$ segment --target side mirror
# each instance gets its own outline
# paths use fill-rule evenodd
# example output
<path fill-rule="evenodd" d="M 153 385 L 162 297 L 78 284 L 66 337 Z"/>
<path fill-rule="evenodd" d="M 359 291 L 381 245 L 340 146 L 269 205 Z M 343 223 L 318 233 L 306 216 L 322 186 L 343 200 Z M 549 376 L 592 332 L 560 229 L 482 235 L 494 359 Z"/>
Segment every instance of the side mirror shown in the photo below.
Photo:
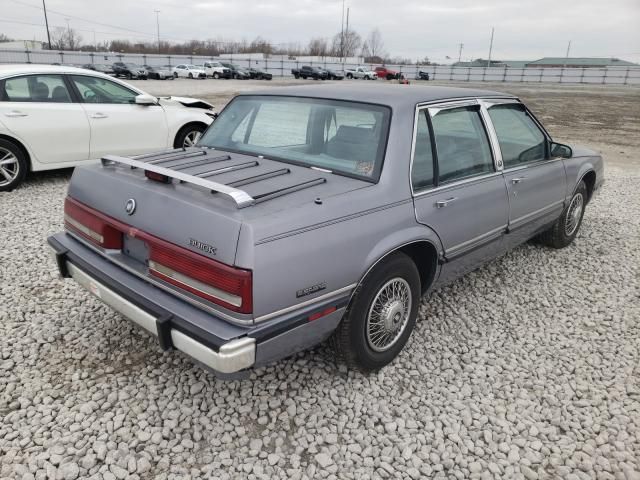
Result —
<path fill-rule="evenodd" d="M 556 157 L 565 158 L 572 158 L 572 149 L 570 146 L 555 142 L 551 142 L 551 147 L 550 149 L 551 157 L 556 158 Z"/>
<path fill-rule="evenodd" d="M 157 99 L 153 96 L 146 94 L 140 94 L 135 97 L 135 103 L 139 105 L 156 105 L 157 103 Z"/>

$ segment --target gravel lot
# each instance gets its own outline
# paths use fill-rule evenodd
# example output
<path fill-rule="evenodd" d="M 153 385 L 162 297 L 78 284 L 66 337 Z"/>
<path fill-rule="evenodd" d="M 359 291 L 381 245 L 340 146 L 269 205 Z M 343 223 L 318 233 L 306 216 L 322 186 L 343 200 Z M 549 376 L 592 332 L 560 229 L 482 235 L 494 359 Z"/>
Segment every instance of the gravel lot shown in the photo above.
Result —
<path fill-rule="evenodd" d="M 69 281 L 59 280 L 44 238 L 62 228 L 62 207 L 69 171 L 35 175 L 18 191 L 0 196 L 0 478 L 292 478 L 467 478 L 640 480 L 640 140 L 627 132 L 638 131 L 640 90 L 550 87 L 503 85 L 502 90 L 526 89 L 540 115 L 560 138 L 594 144 L 608 155 L 607 182 L 601 194 L 589 205 L 576 243 L 559 252 L 528 243 L 425 299 L 415 332 L 400 359 L 376 375 L 365 375 L 336 365 L 330 348 L 323 346 L 254 372 L 246 381 L 220 381 L 176 352 L 163 353 L 153 340 Z M 610 127 L 603 106 L 614 108 L 623 117 L 618 127 Z M 250 87 L 256 82 L 218 82 L 227 89 Z M 160 86 L 187 89 L 198 82 L 174 81 Z M 602 125 L 587 127 L 581 114 Z M 565 108 L 574 108 L 578 115 L 572 122 Z M 142 86 L 160 94 L 151 81 Z M 209 95 L 222 99 L 228 92 Z"/>

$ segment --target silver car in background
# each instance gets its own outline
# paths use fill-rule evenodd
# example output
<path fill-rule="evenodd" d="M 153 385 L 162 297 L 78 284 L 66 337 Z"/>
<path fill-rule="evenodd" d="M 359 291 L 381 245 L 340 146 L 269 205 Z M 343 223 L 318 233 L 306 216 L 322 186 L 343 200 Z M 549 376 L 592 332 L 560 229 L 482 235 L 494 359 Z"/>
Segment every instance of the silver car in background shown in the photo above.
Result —
<path fill-rule="evenodd" d="M 72 278 L 125 316 L 158 337 L 161 347 L 180 350 L 217 372 L 232 373 L 280 359 L 331 337 L 341 359 L 368 372 L 383 367 L 400 353 L 414 328 L 421 296 L 533 237 L 555 249 L 572 244 L 581 225 L 585 207 L 603 182 L 602 157 L 589 150 L 555 143 L 533 114 L 515 97 L 502 93 L 457 88 L 391 85 L 382 87 L 349 84 L 280 88 L 235 96 L 194 147 L 134 157 L 105 156 L 100 165 L 75 169 L 65 206 L 65 231 L 49 238 L 63 276 Z"/>

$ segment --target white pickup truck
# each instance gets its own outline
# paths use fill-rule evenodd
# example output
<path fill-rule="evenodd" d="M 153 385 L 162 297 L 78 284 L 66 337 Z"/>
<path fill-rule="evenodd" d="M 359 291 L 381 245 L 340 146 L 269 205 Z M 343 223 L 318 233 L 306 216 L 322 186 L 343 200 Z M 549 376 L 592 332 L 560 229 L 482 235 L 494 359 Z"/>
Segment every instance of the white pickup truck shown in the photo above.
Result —
<path fill-rule="evenodd" d="M 202 68 L 205 72 L 207 77 L 216 79 L 223 78 L 231 78 L 231 70 L 226 67 L 217 61 L 204 62 Z"/>
<path fill-rule="evenodd" d="M 344 72 L 347 79 L 359 78 L 367 80 L 375 80 L 378 78 L 376 72 L 365 67 L 358 67 L 355 69 L 348 69 Z"/>

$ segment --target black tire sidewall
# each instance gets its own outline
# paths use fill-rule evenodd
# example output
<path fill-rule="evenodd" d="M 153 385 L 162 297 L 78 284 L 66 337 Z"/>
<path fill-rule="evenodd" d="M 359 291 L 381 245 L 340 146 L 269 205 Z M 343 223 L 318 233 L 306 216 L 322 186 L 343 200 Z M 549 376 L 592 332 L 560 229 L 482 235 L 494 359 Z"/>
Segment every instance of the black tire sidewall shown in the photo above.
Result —
<path fill-rule="evenodd" d="M 573 242 L 581 227 L 587 203 L 587 191 L 585 183 L 580 181 L 580 183 L 574 192 L 566 208 L 562 212 L 559 222 L 559 228 L 558 233 L 561 239 L 561 243 L 566 246 Z M 583 203 L 579 221 L 572 235 L 568 236 L 566 234 L 566 223 L 568 210 L 574 198 L 577 194 L 581 194 L 583 198 Z"/>
<path fill-rule="evenodd" d="M 174 148 L 183 148 L 185 139 L 187 135 L 195 130 L 199 131 L 201 134 L 207 128 L 201 125 L 191 124 L 193 125 L 187 125 L 181 128 L 175 138 L 174 143 Z"/>
<path fill-rule="evenodd" d="M 420 292 L 420 279 L 418 271 L 413 261 L 404 254 L 394 254 L 377 265 L 367 276 L 353 300 L 348 313 L 350 327 L 348 333 L 351 352 L 356 365 L 366 371 L 378 370 L 392 361 L 403 349 L 414 328 L 421 297 Z M 366 323 L 370 307 L 378 292 L 386 282 L 397 276 L 407 281 L 411 288 L 412 298 L 411 310 L 408 322 L 401 336 L 389 350 L 382 352 L 376 352 L 369 346 L 366 336 Z"/>
<path fill-rule="evenodd" d="M 28 161 L 22 149 L 14 143 L 8 140 L 0 138 L 0 147 L 6 148 L 6 149 L 11 151 L 18 161 L 19 167 L 19 171 L 17 177 L 10 183 L 0 187 L 0 191 L 12 191 L 19 185 L 22 183 L 26 176 L 28 168 Z"/>

